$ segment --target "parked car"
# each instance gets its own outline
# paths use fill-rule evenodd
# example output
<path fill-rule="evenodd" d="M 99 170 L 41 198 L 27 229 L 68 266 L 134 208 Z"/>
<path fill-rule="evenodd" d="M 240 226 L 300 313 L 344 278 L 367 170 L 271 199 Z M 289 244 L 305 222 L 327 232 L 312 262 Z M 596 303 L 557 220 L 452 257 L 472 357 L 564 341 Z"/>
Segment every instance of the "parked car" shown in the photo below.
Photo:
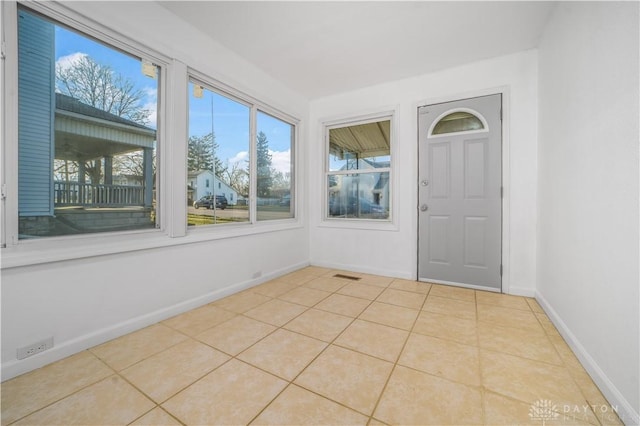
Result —
<path fill-rule="evenodd" d="M 213 195 L 208 195 L 201 198 L 193 203 L 193 208 L 197 209 L 201 207 L 212 209 L 213 207 Z M 228 203 L 227 198 L 223 195 L 215 195 L 216 201 L 215 205 L 216 209 L 220 209 L 223 210 L 227 207 Z"/>
<path fill-rule="evenodd" d="M 363 198 L 350 197 L 346 200 L 339 198 L 330 198 L 329 203 L 329 216 L 335 216 L 350 215 L 365 214 L 378 216 L 386 214 L 384 207 L 373 203 Z"/>

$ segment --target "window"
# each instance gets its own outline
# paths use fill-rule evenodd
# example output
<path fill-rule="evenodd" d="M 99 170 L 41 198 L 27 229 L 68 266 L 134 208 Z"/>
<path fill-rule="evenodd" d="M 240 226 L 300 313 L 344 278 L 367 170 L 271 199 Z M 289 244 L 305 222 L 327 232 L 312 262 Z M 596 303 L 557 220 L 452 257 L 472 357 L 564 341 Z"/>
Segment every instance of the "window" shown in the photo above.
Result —
<path fill-rule="evenodd" d="M 214 179 L 216 190 L 214 195 L 210 191 L 200 192 L 193 186 L 188 189 L 188 225 L 192 226 L 264 221 L 294 218 L 294 207 L 291 201 L 293 187 L 293 150 L 295 143 L 295 125 L 271 114 L 261 111 L 252 103 L 234 97 L 192 78 L 189 87 L 189 133 L 188 166 L 189 176 L 207 175 Z M 206 201 L 201 198 L 215 196 L 216 202 Z M 251 158 L 251 152 L 255 152 L 255 165 Z M 252 127 L 256 129 L 253 138 L 251 134 Z M 250 202 L 254 193 L 255 203 Z M 201 206 L 209 207 L 201 210 Z"/>
<path fill-rule="evenodd" d="M 258 111 L 257 118 L 256 158 L 257 162 L 257 219 L 262 221 L 266 220 L 283 219 L 294 217 L 293 207 L 291 202 L 293 169 L 292 152 L 294 137 L 294 126 L 270 115 Z"/>
<path fill-rule="evenodd" d="M 456 111 L 446 115 L 439 120 L 437 122 L 433 128 L 431 135 L 437 135 L 451 133 L 475 131 L 486 129 L 486 127 L 482 120 L 470 112 L 466 111 Z"/>
<path fill-rule="evenodd" d="M 249 176 L 250 164 L 249 160 L 250 144 L 250 107 L 239 101 L 207 88 L 203 84 L 191 82 L 189 86 L 189 123 L 188 156 L 187 161 L 189 178 L 206 179 L 206 187 L 201 191 L 196 187 L 187 189 L 188 226 L 215 225 L 250 221 L 249 206 L 245 203 L 238 203 L 239 197 L 249 198 Z M 224 183 L 226 193 L 237 195 L 225 197 L 221 190 Z M 209 184 L 210 178 L 214 183 L 215 192 L 210 190 Z"/>
<path fill-rule="evenodd" d="M 188 64 L 182 63 L 67 9 L 55 2 L 6 2 L 1 19 L 7 34 L 2 50 L 7 53 L 3 66 L 5 83 L 2 98 L 6 138 L 2 138 L 4 167 L 0 238 L 6 262 L 20 265 L 129 251 L 145 247 L 177 244 L 170 238 L 186 237 L 190 241 L 224 238 L 301 226 L 295 221 L 293 164 L 298 120 L 230 87 L 191 70 Z M 269 167 L 261 168 L 259 197 L 257 168 L 258 136 Z M 215 229 L 229 223 L 225 231 L 188 232 L 196 227 Z M 187 178 L 176 188 L 170 178 L 183 175 Z M 171 134 L 173 143 L 163 144 L 163 134 Z M 47 256 L 35 255 L 41 249 Z M 98 236 L 76 235 L 102 233 Z"/>
<path fill-rule="evenodd" d="M 155 161 L 158 135 L 156 128 L 160 69 L 149 62 L 104 44 L 23 8 L 18 8 L 18 234 L 20 239 L 125 230 L 156 228 L 156 172 Z"/>
<path fill-rule="evenodd" d="M 346 125 L 340 124 L 327 127 L 327 151 L 326 188 L 326 218 L 389 220 L 391 208 L 390 185 L 391 163 L 391 127 L 392 117 L 388 116 Z"/>

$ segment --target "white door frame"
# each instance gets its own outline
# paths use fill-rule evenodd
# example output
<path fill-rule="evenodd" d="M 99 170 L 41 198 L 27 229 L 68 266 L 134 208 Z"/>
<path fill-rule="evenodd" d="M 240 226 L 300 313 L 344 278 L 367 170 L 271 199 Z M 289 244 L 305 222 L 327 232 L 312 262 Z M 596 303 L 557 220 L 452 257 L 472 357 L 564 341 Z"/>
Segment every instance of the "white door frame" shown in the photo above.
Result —
<path fill-rule="evenodd" d="M 502 184 L 503 188 L 502 209 L 502 264 L 503 268 L 502 279 L 502 293 L 511 294 L 510 263 L 510 131 L 510 86 L 500 86 L 492 88 L 458 93 L 450 95 L 424 99 L 414 103 L 414 128 L 416 129 L 415 164 L 414 188 L 415 206 L 414 212 L 415 236 L 414 275 L 418 281 L 418 250 L 419 246 L 418 215 L 418 189 L 419 181 L 418 177 L 419 165 L 419 132 L 418 109 L 422 106 L 450 102 L 496 94 L 502 94 Z"/>

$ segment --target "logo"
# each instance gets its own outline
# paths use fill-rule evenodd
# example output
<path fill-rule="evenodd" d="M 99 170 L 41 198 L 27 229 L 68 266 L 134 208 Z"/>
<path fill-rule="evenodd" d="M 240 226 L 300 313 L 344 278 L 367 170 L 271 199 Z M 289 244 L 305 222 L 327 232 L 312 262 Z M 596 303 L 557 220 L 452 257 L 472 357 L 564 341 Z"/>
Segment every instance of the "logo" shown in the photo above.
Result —
<path fill-rule="evenodd" d="M 554 420 L 559 417 L 559 413 L 557 411 L 557 407 L 552 401 L 548 400 L 541 399 L 532 404 L 529 410 L 529 415 L 531 419 L 537 421 L 541 421 L 543 426 L 545 425 L 547 421 Z"/>

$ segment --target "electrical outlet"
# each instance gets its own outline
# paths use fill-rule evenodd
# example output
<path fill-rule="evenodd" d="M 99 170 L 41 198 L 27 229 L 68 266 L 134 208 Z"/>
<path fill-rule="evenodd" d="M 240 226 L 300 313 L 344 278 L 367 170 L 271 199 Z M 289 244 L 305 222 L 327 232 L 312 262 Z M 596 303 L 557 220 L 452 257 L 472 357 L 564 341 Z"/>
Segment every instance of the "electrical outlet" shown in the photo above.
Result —
<path fill-rule="evenodd" d="M 17 359 L 20 360 L 32 356 L 36 354 L 44 351 L 53 347 L 54 346 L 53 337 L 49 337 L 51 338 L 44 339 L 40 341 L 24 347 L 17 349 Z"/>

